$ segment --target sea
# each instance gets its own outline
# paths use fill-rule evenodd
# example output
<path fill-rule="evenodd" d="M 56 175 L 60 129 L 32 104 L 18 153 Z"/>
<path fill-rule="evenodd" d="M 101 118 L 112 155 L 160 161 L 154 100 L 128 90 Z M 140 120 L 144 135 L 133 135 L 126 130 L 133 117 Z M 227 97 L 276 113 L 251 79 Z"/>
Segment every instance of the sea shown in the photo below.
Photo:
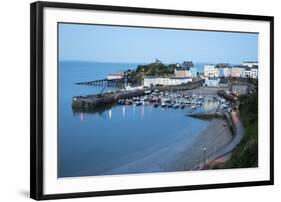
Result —
<path fill-rule="evenodd" d="M 168 108 L 156 108 L 151 105 L 147 105 L 137 106 L 133 105 L 127 106 L 116 105 L 96 112 L 77 112 L 72 109 L 71 105 L 73 96 L 95 94 L 117 89 L 113 87 L 96 86 L 78 85 L 74 83 L 107 78 L 105 77 L 110 73 L 121 72 L 127 69 L 135 69 L 140 64 L 126 63 L 109 63 L 78 61 L 60 61 L 58 69 L 58 157 L 58 178 L 67 177 L 96 176 L 115 174 L 117 169 L 138 161 L 143 162 L 143 165 L 139 168 L 124 172 L 122 174 L 157 172 L 163 171 L 163 162 L 173 161 L 179 154 L 179 150 L 176 148 L 179 143 L 184 141 L 186 146 L 191 145 L 198 135 L 201 132 L 208 126 L 208 122 L 186 116 L 187 110 Z M 143 159 L 153 155 L 154 160 L 147 164 Z M 203 64 L 199 64 L 197 69 L 203 68 Z M 160 149 L 164 151 L 159 153 Z M 159 155 L 155 155 L 158 151 Z"/>

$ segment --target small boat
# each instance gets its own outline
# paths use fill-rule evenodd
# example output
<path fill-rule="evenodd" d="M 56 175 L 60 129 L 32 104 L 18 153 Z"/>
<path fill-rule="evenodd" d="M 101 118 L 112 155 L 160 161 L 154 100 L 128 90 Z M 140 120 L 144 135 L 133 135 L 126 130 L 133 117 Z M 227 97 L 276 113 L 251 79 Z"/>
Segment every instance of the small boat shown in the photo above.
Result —
<path fill-rule="evenodd" d="M 196 105 L 192 105 L 191 107 L 192 109 L 196 109 L 197 106 Z"/>
<path fill-rule="evenodd" d="M 173 105 L 173 103 L 171 103 L 166 106 L 169 108 L 171 108 Z"/>
<path fill-rule="evenodd" d="M 182 104 L 181 109 L 184 109 L 185 107 L 185 105 L 183 105 Z"/>
<path fill-rule="evenodd" d="M 155 108 L 159 106 L 158 105 L 157 103 L 155 104 L 154 105 Z"/>
<path fill-rule="evenodd" d="M 173 108 L 177 109 L 180 105 L 181 104 L 177 103 L 173 105 Z"/>
<path fill-rule="evenodd" d="M 133 97 L 133 99 L 131 100 L 135 101 L 139 101 L 139 98 L 137 97 Z"/>
<path fill-rule="evenodd" d="M 123 99 L 119 99 L 117 102 L 118 105 L 124 105 L 125 101 Z"/>
<path fill-rule="evenodd" d="M 164 107 L 162 108 L 166 107 L 166 103 L 164 102 L 162 102 L 161 105 L 161 107 Z"/>
<path fill-rule="evenodd" d="M 143 102 L 139 101 L 137 101 L 136 104 L 136 106 L 139 106 L 143 104 Z"/>
<path fill-rule="evenodd" d="M 132 100 L 128 99 L 126 99 L 124 103 L 126 105 L 131 105 L 133 103 Z"/>

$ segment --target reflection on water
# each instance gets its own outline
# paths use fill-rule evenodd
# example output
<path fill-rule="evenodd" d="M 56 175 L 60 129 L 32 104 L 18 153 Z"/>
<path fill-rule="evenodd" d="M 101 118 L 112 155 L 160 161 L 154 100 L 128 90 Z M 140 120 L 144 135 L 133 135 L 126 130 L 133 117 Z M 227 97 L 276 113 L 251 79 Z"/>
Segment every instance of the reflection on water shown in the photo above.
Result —
<path fill-rule="evenodd" d="M 109 119 L 111 119 L 112 114 L 112 110 L 110 108 L 109 113 Z"/>
<path fill-rule="evenodd" d="M 144 112 L 145 114 L 144 110 L 144 106 L 141 106 L 141 119 L 145 118 L 144 117 Z"/>
<path fill-rule="evenodd" d="M 135 115 L 136 111 L 136 109 L 140 109 L 140 120 L 144 119 L 145 115 L 145 111 L 147 111 L 150 113 L 152 113 L 154 109 L 153 104 L 149 104 L 138 106 L 134 104 L 128 106 L 124 105 L 120 106 L 113 104 L 109 104 L 111 105 L 106 105 L 93 108 L 89 109 L 85 109 L 81 108 L 77 109 L 73 109 L 74 117 L 77 112 L 79 112 L 81 123 L 84 119 L 84 113 L 89 114 L 97 114 L 104 118 L 109 117 L 107 118 L 111 120 L 113 111 L 115 111 L 111 109 L 114 108 L 118 107 L 122 108 L 122 117 L 125 118 L 126 116 L 127 111 L 125 110 L 131 109 L 133 117 Z M 180 110 L 184 113 L 189 114 L 187 113 L 192 113 L 204 111 L 211 111 L 215 109 L 219 106 L 219 102 L 217 101 L 210 101 L 206 100 L 208 101 L 203 102 L 201 107 L 194 110 L 189 107 L 187 107 L 184 109 L 178 109 L 176 110 Z M 165 108 L 159 107 L 159 110 L 163 111 L 171 110 L 167 108 Z M 105 115 L 105 112 L 108 112 L 108 116 Z M 172 110 L 174 110 L 174 109 L 170 109 Z"/>
<path fill-rule="evenodd" d="M 59 103 L 58 126 L 58 177 L 83 176 L 103 175 L 110 170 L 144 157 L 182 139 L 187 138 L 190 142 L 195 138 L 197 134 L 207 126 L 208 122 L 184 116 L 189 112 L 187 108 L 183 110 L 181 109 L 163 108 L 159 107 L 155 108 L 151 105 L 146 105 L 138 106 L 132 105 L 128 106 L 110 105 L 85 110 L 72 108 L 71 105 L 72 97 L 81 94 L 95 94 L 100 93 L 102 86 L 88 86 L 76 85 L 73 83 L 84 81 L 105 78 L 103 77 L 109 73 L 120 71 L 120 67 L 125 68 L 131 68 L 133 64 L 117 64 L 66 62 L 61 62 L 59 69 Z M 165 159 L 165 156 L 159 157 Z"/>
<path fill-rule="evenodd" d="M 122 110 L 123 114 L 123 117 L 125 117 L 126 111 L 125 112 L 126 109 L 124 105 L 123 107 L 123 112 Z"/>
<path fill-rule="evenodd" d="M 83 113 L 81 111 L 80 116 L 80 120 L 82 123 L 83 119 Z"/>
<path fill-rule="evenodd" d="M 135 103 L 134 105 L 133 103 L 133 115 L 135 115 L 136 107 Z"/>

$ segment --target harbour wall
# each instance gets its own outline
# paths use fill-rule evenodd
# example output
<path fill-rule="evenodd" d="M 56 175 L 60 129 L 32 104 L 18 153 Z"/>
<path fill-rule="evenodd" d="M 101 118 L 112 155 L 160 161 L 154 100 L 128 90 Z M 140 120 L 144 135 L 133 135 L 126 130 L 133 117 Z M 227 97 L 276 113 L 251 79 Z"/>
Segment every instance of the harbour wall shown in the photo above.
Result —
<path fill-rule="evenodd" d="M 128 91 L 119 91 L 108 93 L 98 94 L 94 95 L 78 96 L 74 96 L 72 99 L 72 108 L 76 110 L 74 111 L 79 111 L 79 109 L 83 109 L 83 111 L 84 111 L 88 109 L 90 110 L 96 107 L 115 103 L 116 102 L 120 99 L 129 99 L 135 97 L 141 96 L 146 94 L 146 91 L 151 91 L 151 92 L 155 90 L 161 91 L 176 90 L 181 91 L 185 90 L 189 90 L 200 87 L 204 84 L 204 79 L 200 79 L 186 84 L 183 84 L 175 86 L 157 86 L 145 89 L 141 89 Z"/>

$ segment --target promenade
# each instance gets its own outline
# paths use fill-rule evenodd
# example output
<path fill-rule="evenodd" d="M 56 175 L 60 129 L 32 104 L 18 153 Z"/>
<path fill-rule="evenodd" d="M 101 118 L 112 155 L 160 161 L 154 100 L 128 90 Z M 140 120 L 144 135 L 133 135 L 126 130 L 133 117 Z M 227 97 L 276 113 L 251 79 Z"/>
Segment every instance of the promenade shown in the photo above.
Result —
<path fill-rule="evenodd" d="M 231 112 L 229 118 L 227 118 L 231 121 L 230 125 L 231 123 L 233 130 L 233 137 L 230 143 L 222 147 L 217 151 L 216 152 L 205 157 L 205 161 L 203 158 L 203 161 L 195 168 L 198 169 L 204 169 L 205 166 L 222 157 L 226 155 L 231 153 L 241 141 L 244 136 L 245 131 L 240 119 L 239 115 L 236 111 L 232 111 L 234 112 Z"/>

